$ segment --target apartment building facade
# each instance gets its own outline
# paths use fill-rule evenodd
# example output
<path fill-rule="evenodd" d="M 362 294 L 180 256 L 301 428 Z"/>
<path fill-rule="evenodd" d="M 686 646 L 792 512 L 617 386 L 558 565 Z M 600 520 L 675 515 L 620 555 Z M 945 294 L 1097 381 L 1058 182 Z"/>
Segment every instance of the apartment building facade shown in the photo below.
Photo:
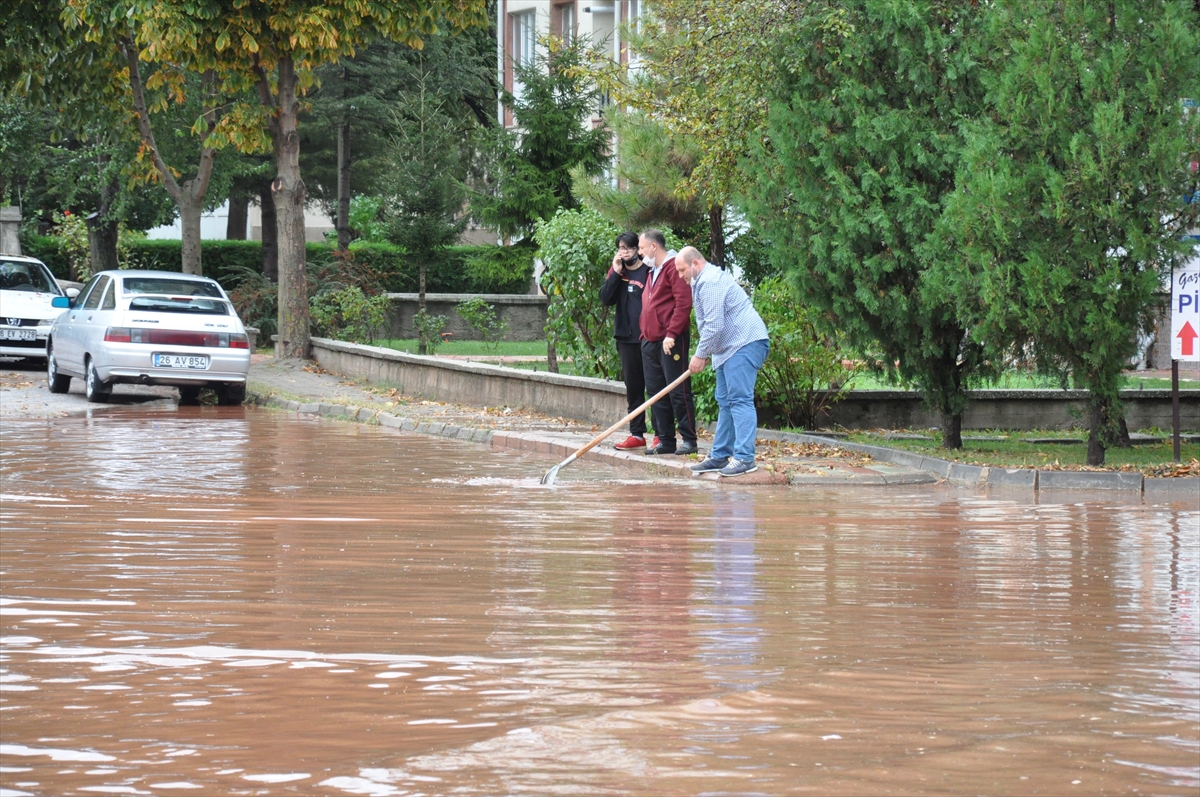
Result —
<path fill-rule="evenodd" d="M 614 61 L 628 62 L 628 53 L 621 40 L 620 29 L 623 23 L 636 23 L 642 12 L 643 0 L 500 0 L 497 4 L 497 73 L 501 86 L 520 97 L 520 86 L 514 70 L 514 65 L 531 63 L 543 46 L 539 42 L 551 36 L 570 41 L 583 37 L 606 50 Z M 512 127 L 514 123 L 511 111 L 500 102 L 498 109 L 498 118 L 505 127 Z M 593 112 L 592 125 L 599 124 L 603 100 Z"/>

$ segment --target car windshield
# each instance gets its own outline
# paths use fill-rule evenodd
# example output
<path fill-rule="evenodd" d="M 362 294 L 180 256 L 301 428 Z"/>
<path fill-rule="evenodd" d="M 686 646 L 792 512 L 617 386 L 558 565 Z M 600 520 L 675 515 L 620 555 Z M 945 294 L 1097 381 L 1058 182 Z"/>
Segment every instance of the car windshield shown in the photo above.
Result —
<path fill-rule="evenodd" d="M 206 314 L 213 315 L 231 315 L 230 305 L 222 299 L 216 299 L 204 297 L 142 295 L 134 298 L 130 301 L 129 310 L 136 311 Z"/>
<path fill-rule="evenodd" d="M 42 292 L 62 295 L 52 276 L 44 266 L 36 262 L 9 260 L 0 259 L 0 289 L 17 291 Z"/>
<path fill-rule="evenodd" d="M 170 296 L 200 296 L 222 298 L 221 292 L 218 286 L 212 282 L 196 280 L 150 277 L 128 277 L 123 280 L 123 291 L 125 295 L 136 294 L 152 294 Z"/>

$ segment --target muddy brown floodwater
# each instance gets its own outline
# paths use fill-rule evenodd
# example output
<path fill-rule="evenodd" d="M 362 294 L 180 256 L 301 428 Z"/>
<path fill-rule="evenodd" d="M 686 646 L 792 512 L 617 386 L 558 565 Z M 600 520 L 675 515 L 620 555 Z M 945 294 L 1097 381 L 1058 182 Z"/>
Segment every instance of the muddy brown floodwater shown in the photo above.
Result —
<path fill-rule="evenodd" d="M 536 485 L 552 460 L 370 427 L 239 408 L 140 408 L 55 420 L 4 423 L 0 587 L 0 794 L 596 795 L 1195 794 L 1200 787 L 1200 511 L 1115 503 L 1041 504 L 942 487 L 817 492 L 618 479 L 623 474 L 586 463 L 571 466 L 553 489 Z"/>

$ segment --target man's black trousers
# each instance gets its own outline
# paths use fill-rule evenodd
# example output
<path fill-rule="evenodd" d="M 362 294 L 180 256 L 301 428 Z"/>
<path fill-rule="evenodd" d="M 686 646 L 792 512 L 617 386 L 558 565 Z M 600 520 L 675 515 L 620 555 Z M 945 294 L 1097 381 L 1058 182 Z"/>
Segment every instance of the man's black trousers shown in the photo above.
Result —
<path fill-rule="evenodd" d="M 666 449 L 670 450 L 675 447 L 676 429 L 685 443 L 695 444 L 697 440 L 694 403 L 690 379 L 669 394 L 668 398 L 657 402 L 651 409 L 654 431 Z M 685 331 L 676 341 L 670 355 L 663 353 L 662 341 L 642 341 L 641 348 L 646 392 L 650 397 L 663 389 L 687 369 L 690 358 L 689 349 L 689 334 Z"/>
<path fill-rule="evenodd" d="M 640 342 L 632 343 L 617 341 L 616 343 L 621 362 L 622 376 L 626 389 L 628 411 L 631 412 L 642 404 L 646 399 L 645 389 L 646 385 L 643 369 L 641 346 Z M 629 424 L 630 435 L 644 438 L 646 431 L 645 412 L 634 417 Z"/>

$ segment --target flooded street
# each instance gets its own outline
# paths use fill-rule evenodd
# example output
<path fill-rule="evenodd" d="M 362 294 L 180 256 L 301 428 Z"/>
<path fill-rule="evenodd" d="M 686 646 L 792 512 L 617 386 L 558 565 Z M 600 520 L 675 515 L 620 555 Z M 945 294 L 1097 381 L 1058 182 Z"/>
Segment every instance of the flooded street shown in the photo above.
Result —
<path fill-rule="evenodd" d="M 643 479 L 587 462 L 565 469 L 552 489 L 536 483 L 555 460 L 366 426 L 239 408 L 127 408 L 53 421 L 5 421 L 0 468 L 0 795 L 152 794 L 445 795 L 1125 794 L 1196 795 L 1200 781 L 1200 510 L 1086 493 L 1060 504 L 945 487 L 821 491 Z"/>

